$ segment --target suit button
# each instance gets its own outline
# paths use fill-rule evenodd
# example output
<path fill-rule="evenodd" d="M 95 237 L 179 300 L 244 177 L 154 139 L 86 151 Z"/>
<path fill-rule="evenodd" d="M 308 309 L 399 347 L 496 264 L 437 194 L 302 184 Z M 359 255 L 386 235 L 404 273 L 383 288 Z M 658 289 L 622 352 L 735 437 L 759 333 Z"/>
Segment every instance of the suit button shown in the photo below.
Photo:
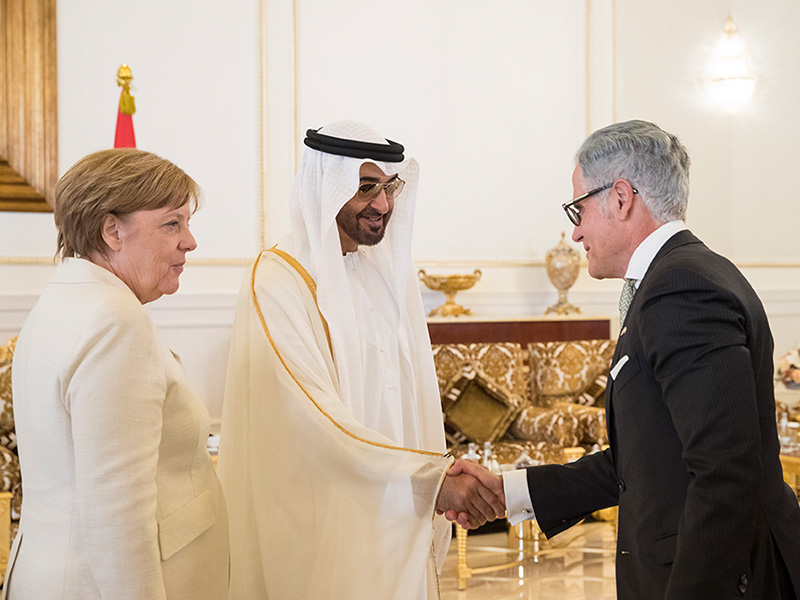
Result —
<path fill-rule="evenodd" d="M 624 492 L 626 487 L 624 480 L 620 479 L 618 482 L 618 485 L 620 492 Z"/>
<path fill-rule="evenodd" d="M 738 588 L 741 594 L 744 595 L 746 594 L 747 590 L 748 589 L 746 585 L 742 584 L 739 584 Z"/>
<path fill-rule="evenodd" d="M 749 581 L 747 576 L 748 575 L 744 574 L 740 577 L 740 583 L 745 586 L 747 586 Z"/>

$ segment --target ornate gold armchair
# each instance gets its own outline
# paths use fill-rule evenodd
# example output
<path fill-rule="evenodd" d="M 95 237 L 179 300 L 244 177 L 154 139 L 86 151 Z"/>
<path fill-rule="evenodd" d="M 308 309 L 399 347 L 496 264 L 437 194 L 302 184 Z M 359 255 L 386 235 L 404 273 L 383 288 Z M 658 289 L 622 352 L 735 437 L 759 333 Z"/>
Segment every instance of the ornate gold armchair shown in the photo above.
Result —
<path fill-rule="evenodd" d="M 12 396 L 11 377 L 12 362 L 16 340 L 16 336 L 0 347 L 0 570 L 0 581 L 4 576 L 11 542 L 18 531 L 22 497 L 20 468 L 17 455 Z"/>

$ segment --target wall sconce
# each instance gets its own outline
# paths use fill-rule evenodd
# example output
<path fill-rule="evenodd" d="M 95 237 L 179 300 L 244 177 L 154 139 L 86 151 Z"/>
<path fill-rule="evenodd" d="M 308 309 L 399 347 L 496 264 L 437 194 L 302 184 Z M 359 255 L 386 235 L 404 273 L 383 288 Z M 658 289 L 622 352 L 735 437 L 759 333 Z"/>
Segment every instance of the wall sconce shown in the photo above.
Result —
<path fill-rule="evenodd" d="M 752 95 L 756 80 L 753 76 L 733 19 L 729 15 L 724 30 L 724 36 L 721 40 L 716 51 L 712 65 L 712 93 L 716 101 L 727 110 L 733 112 L 745 105 Z"/>

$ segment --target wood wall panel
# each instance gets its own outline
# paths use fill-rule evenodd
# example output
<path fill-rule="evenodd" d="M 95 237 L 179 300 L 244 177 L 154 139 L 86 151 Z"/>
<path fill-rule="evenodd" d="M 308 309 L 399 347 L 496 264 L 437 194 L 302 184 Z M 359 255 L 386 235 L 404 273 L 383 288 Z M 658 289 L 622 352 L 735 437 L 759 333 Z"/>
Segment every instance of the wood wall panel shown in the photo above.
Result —
<path fill-rule="evenodd" d="M 51 211 L 49 200 L 58 175 L 57 166 L 57 58 L 55 16 L 55 0 L 0 0 L 0 210 L 13 211 Z"/>

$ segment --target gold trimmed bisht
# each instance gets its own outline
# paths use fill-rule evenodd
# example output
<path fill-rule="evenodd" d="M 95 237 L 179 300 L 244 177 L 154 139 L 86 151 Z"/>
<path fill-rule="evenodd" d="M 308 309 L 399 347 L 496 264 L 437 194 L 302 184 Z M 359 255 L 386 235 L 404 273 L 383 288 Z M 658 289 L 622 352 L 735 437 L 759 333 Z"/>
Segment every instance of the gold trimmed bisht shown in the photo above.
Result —
<path fill-rule="evenodd" d="M 438 598 L 437 563 L 444 559 L 451 525 L 433 511 L 437 494 L 452 459 L 439 452 L 403 447 L 358 422 L 341 402 L 327 324 L 317 308 L 314 282 L 292 257 L 279 251 L 267 251 L 258 258 L 239 296 L 228 367 L 219 462 L 219 471 L 229 508 L 231 536 L 231 600 L 314 598 L 318 600 L 427 600 Z"/>

